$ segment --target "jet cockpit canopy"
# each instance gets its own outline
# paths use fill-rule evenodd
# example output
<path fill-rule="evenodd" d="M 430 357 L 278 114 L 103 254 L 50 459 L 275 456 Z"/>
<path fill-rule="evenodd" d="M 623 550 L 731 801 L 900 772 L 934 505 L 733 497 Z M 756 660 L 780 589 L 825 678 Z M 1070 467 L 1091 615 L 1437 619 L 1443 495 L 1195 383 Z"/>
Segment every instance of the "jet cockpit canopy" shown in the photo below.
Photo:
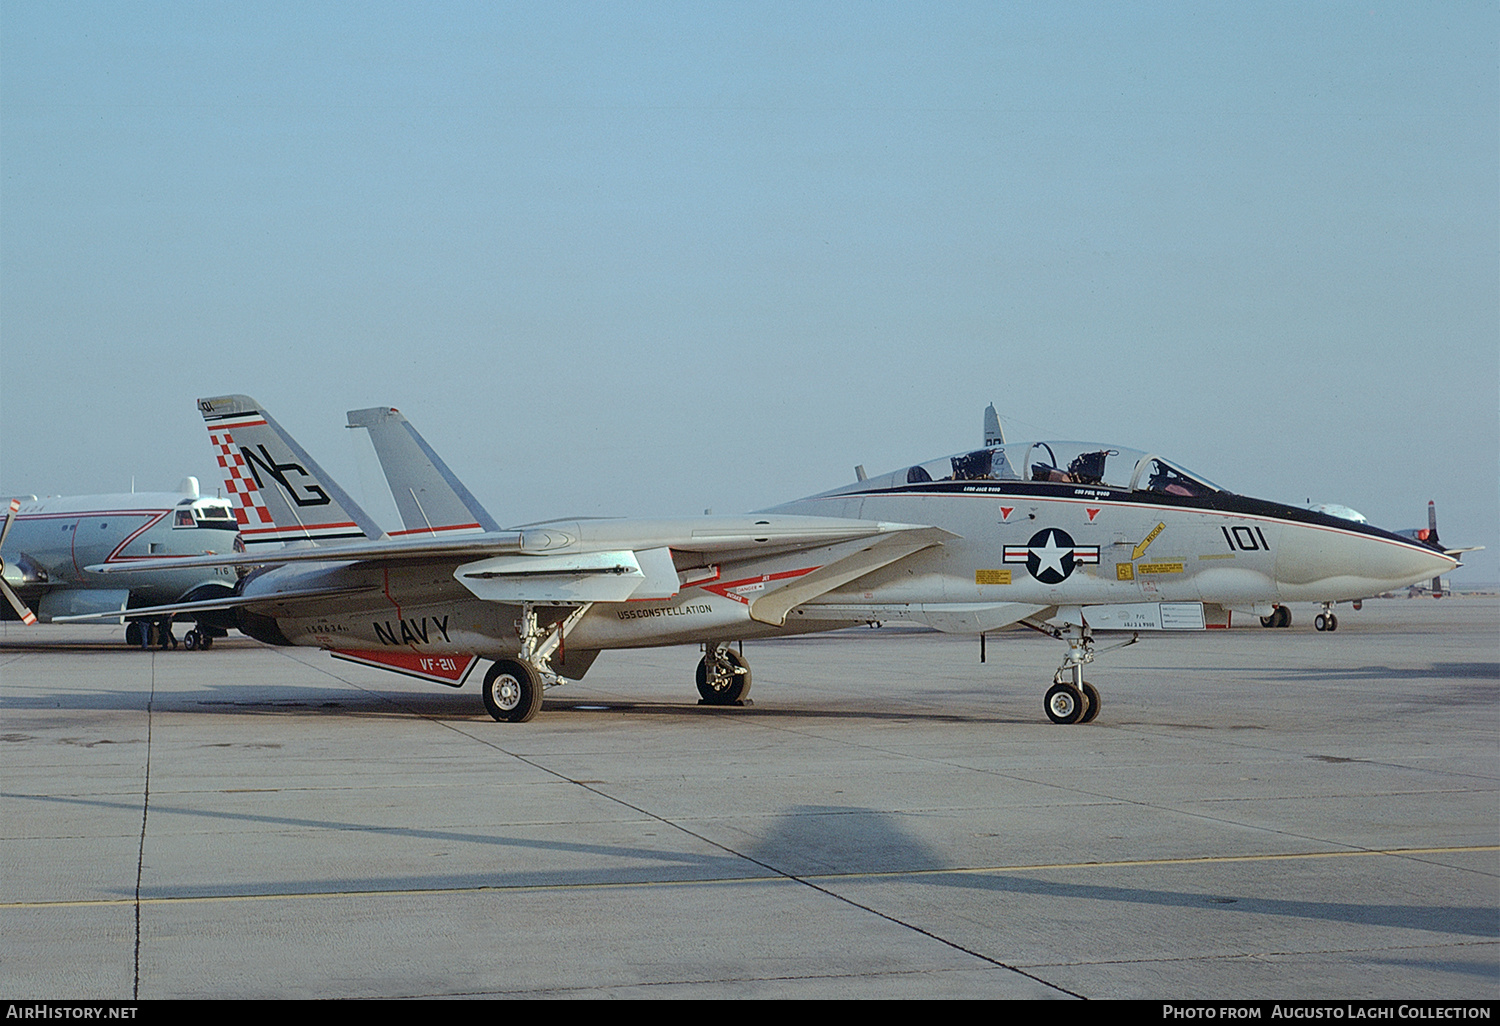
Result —
<path fill-rule="evenodd" d="M 1072 484 L 1126 491 L 1140 491 L 1191 497 L 1224 491 L 1207 479 L 1157 455 L 1123 447 L 1082 442 L 1042 441 L 1007 443 L 980 449 L 910 467 L 904 476 L 908 484 L 945 480 L 962 481 L 1042 482 Z"/>

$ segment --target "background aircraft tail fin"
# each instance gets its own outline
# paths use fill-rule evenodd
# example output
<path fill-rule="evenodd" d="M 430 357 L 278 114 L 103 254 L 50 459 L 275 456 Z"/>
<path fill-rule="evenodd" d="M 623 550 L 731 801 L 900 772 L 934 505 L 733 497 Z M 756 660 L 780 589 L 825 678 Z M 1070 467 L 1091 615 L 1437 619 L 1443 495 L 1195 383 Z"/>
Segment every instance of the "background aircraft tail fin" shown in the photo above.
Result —
<path fill-rule="evenodd" d="M 988 447 L 1003 444 L 1005 439 L 995 406 L 991 403 L 984 411 L 984 446 Z"/>
<path fill-rule="evenodd" d="M 398 410 L 386 406 L 347 412 L 348 427 L 367 429 L 403 522 L 403 534 L 449 534 L 470 531 L 500 531 L 498 524 Z"/>
<path fill-rule="evenodd" d="M 272 543 L 307 542 L 323 545 L 383 537 L 382 530 L 254 399 L 240 394 L 197 400 L 225 477 L 226 488 L 240 526 L 241 537 L 247 546 Z"/>
<path fill-rule="evenodd" d="M 1428 508 L 1428 528 L 1429 534 L 1426 540 L 1434 547 L 1442 547 L 1438 537 L 1435 501 L 1429 499 Z M 1441 597 L 1443 593 L 1442 578 L 1439 576 L 1432 578 L 1431 585 L 1434 597 Z"/>

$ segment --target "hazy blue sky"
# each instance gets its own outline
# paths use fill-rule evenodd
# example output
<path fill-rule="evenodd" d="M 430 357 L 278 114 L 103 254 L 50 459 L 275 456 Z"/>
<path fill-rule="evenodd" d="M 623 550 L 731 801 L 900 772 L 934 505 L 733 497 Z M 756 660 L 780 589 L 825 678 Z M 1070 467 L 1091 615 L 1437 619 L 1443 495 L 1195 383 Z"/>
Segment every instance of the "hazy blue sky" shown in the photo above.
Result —
<path fill-rule="evenodd" d="M 1284 501 L 1341 501 L 1388 528 L 1418 526 L 1435 498 L 1446 542 L 1488 544 L 1456 582 L 1500 581 L 1500 17 L 1495 4 L 747 3 L 0 3 L 0 491 L 52 494 L 166 488 L 188 473 L 218 483 L 195 397 L 251 393 L 358 495 L 366 463 L 343 412 L 380 403 L 400 407 L 503 523 L 568 515 L 735 512 L 851 481 L 856 462 L 875 473 L 978 444 L 983 406 L 995 401 L 1013 436 L 1098 439 L 1161 452 L 1235 490 Z"/>

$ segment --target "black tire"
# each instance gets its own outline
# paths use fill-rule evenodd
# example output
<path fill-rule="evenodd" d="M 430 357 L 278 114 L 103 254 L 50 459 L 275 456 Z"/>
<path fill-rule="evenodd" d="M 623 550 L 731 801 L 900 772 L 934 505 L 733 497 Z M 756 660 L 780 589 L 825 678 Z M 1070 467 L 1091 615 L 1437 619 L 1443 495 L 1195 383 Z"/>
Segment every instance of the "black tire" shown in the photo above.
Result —
<path fill-rule="evenodd" d="M 1327 618 L 1324 614 L 1320 613 L 1315 616 L 1314 624 L 1315 630 L 1322 632 L 1328 629 L 1327 624 Z"/>
<path fill-rule="evenodd" d="M 1338 627 L 1338 620 L 1335 614 L 1330 613 L 1327 618 L 1326 630 L 1330 632 L 1336 631 Z"/>
<path fill-rule="evenodd" d="M 213 635 L 200 631 L 200 636 L 199 645 L 200 649 L 205 651 L 211 648 L 214 640 Z"/>
<path fill-rule="evenodd" d="M 130 621 L 127 625 L 125 641 L 128 646 L 135 647 L 145 647 L 146 627 L 141 621 Z"/>
<path fill-rule="evenodd" d="M 1275 610 L 1271 615 L 1265 616 L 1259 618 L 1263 628 L 1272 628 L 1277 626 L 1277 616 Z"/>
<path fill-rule="evenodd" d="M 1087 711 L 1088 705 L 1083 695 L 1069 683 L 1058 683 L 1049 688 L 1044 699 L 1044 706 L 1049 719 L 1058 724 L 1071 724 L 1078 723 Z"/>
<path fill-rule="evenodd" d="M 529 669 L 516 661 L 502 660 L 495 663 L 486 674 L 483 685 L 482 696 L 486 709 L 496 721 L 517 723 L 531 720 L 540 709 L 543 688 Z"/>
<path fill-rule="evenodd" d="M 182 640 L 183 647 L 188 651 L 195 651 L 199 646 L 199 636 L 197 630 L 190 630 L 184 636 Z"/>
<path fill-rule="evenodd" d="M 1292 621 L 1291 614 L 1289 608 L 1285 606 L 1278 606 L 1274 614 L 1274 617 L 1276 621 L 1275 626 L 1279 628 L 1290 628 Z"/>
<path fill-rule="evenodd" d="M 710 705 L 732 705 L 741 703 L 749 692 L 751 684 L 751 674 L 747 663 L 741 655 L 731 649 L 723 654 L 734 669 L 727 680 L 709 680 L 707 656 L 698 663 L 696 675 L 696 684 L 702 703 Z"/>
<path fill-rule="evenodd" d="M 1081 687 L 1088 704 L 1086 711 L 1078 721 L 1080 723 L 1090 723 L 1097 717 L 1102 706 L 1101 696 L 1096 688 L 1088 682 L 1084 682 Z"/>

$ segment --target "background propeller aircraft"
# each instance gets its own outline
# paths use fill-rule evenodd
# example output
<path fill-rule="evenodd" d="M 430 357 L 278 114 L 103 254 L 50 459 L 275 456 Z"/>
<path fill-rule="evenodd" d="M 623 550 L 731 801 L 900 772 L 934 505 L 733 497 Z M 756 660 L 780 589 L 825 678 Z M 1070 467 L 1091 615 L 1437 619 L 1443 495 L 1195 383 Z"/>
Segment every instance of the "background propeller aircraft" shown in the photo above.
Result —
<path fill-rule="evenodd" d="M 221 598 L 232 593 L 237 575 L 227 566 L 184 568 L 144 562 L 159 557 L 234 553 L 238 529 L 228 501 L 200 496 L 197 479 L 188 477 L 175 493 L 137 493 L 67 497 L 11 499 L 0 534 L 0 588 L 7 601 L 0 615 L 30 623 L 84 614 L 100 614 L 129 620 L 125 640 L 135 646 L 155 640 L 164 647 L 174 645 L 170 615 L 151 615 L 151 620 L 131 619 L 130 612 L 138 607 Z M 188 648 L 207 647 L 224 629 L 205 625 L 188 632 Z"/>
<path fill-rule="evenodd" d="M 1430 500 L 1428 504 L 1428 526 L 1424 529 L 1404 529 L 1393 532 L 1399 536 L 1455 558 L 1466 552 L 1481 551 L 1485 546 L 1444 547 L 1438 538 L 1435 502 Z M 1308 509 L 1360 524 L 1367 524 L 1368 520 L 1363 514 L 1345 505 L 1324 503 L 1311 505 Z M 1337 630 L 1339 620 L 1333 611 L 1334 601 L 1322 601 L 1322 611 L 1315 616 L 1314 625 L 1319 632 Z M 1290 611 L 1279 605 L 1272 614 L 1261 619 L 1264 627 L 1289 627 L 1291 623 Z M 1446 589 L 1442 576 L 1433 576 L 1429 586 L 1418 584 L 1411 585 L 1413 594 L 1426 590 L 1439 599 Z M 1351 600 L 1354 610 L 1360 610 L 1362 603 L 1361 597 Z"/>
<path fill-rule="evenodd" d="M 750 670 L 733 641 L 896 620 L 972 635 L 1019 623 L 1051 636 L 1067 646 L 1043 705 L 1055 723 L 1089 722 L 1102 703 L 1082 669 L 1095 658 L 1094 630 L 1142 631 L 1195 630 L 1224 625 L 1231 609 L 1267 616 L 1277 602 L 1341 600 L 1401 586 L 1452 569 L 1453 557 L 1386 531 L 1308 510 L 1236 495 L 1155 454 L 1078 442 L 1005 442 L 915 465 L 753 514 L 688 518 L 559 520 L 496 531 L 494 522 L 398 413 L 381 409 L 351 412 L 350 425 L 369 428 L 404 518 L 403 538 L 387 537 L 252 398 L 227 395 L 198 403 L 222 462 L 247 546 L 273 540 L 301 546 L 229 560 L 236 565 L 264 564 L 241 581 L 234 598 L 195 607 L 232 609 L 234 625 L 261 641 L 322 647 L 339 657 L 461 687 L 480 658 L 493 660 L 482 687 L 485 706 L 496 720 L 519 722 L 535 716 L 544 688 L 582 677 L 603 649 L 701 643 L 696 683 L 705 704 L 741 703 L 751 686 Z"/>
<path fill-rule="evenodd" d="M 1485 546 L 1448 547 L 1443 545 L 1439 538 L 1437 524 L 1437 518 L 1434 501 L 1429 500 L 1427 511 L 1428 515 L 1428 526 L 1424 529 L 1408 529 L 1396 531 L 1398 535 L 1426 545 L 1451 557 L 1457 557 L 1463 553 L 1482 550 Z M 1442 577 L 1434 575 L 1430 583 L 1430 590 L 1433 597 L 1440 598 L 1445 590 Z"/>

